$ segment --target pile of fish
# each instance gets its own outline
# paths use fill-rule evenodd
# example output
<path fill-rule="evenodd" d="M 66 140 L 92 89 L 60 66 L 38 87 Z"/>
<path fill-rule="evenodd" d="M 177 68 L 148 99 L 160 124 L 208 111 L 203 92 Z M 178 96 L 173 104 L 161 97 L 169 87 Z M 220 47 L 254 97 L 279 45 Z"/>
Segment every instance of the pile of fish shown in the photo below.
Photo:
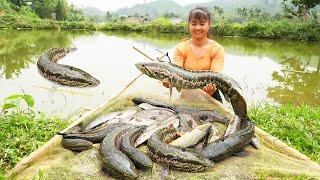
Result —
<path fill-rule="evenodd" d="M 103 162 L 104 167 L 111 176 L 119 178 L 132 179 L 139 177 L 136 168 L 142 169 L 151 168 L 153 161 L 163 166 L 182 171 L 193 172 L 200 172 L 209 170 L 214 166 L 214 162 L 220 161 L 243 150 L 245 146 L 251 143 L 257 147 L 256 143 L 252 140 L 254 135 L 254 126 L 247 114 L 247 107 L 239 85 L 236 81 L 222 73 L 216 73 L 209 71 L 190 71 L 169 63 L 164 62 L 150 63 L 139 63 L 135 65 L 140 71 L 152 78 L 160 80 L 170 80 L 170 97 L 173 87 L 189 89 L 201 88 L 210 83 L 216 84 L 218 88 L 224 95 L 225 99 L 231 102 L 234 112 L 233 118 L 228 118 L 224 117 L 212 110 L 203 110 L 181 107 L 177 107 L 154 100 L 139 98 L 133 98 L 133 102 L 143 110 L 130 110 L 111 113 L 104 116 L 93 121 L 85 127 L 79 126 L 66 133 L 60 133 L 63 137 L 62 143 L 63 147 L 75 151 L 81 151 L 91 148 L 93 143 L 100 143 L 99 153 Z M 212 122 L 222 123 L 228 126 L 223 136 L 220 136 Z M 138 146 L 146 141 L 149 150 L 147 155 L 137 149 Z"/>
<path fill-rule="evenodd" d="M 251 136 L 249 130 L 243 131 L 241 130 L 235 133 L 229 134 L 239 121 L 237 117 L 230 119 L 226 118 L 211 110 L 202 110 L 187 108 L 176 107 L 153 100 L 140 98 L 133 98 L 133 102 L 140 107 L 123 111 L 109 113 L 94 120 L 85 126 L 81 123 L 65 133 L 58 133 L 63 136 L 61 144 L 65 148 L 77 152 L 90 149 L 94 143 L 100 143 L 99 152 L 105 170 L 112 176 L 118 178 L 133 179 L 138 177 L 138 172 L 135 168 L 142 169 L 147 169 L 152 167 L 152 161 L 164 166 L 177 170 L 191 172 L 197 172 L 206 171 L 213 167 L 214 161 L 222 159 L 239 151 L 250 141 Z M 215 126 L 210 122 L 217 122 L 222 123 L 228 126 L 225 137 L 220 137 Z M 148 156 L 139 150 L 137 147 L 147 141 L 149 151 Z M 229 146 L 224 145 L 223 141 L 228 141 Z"/>

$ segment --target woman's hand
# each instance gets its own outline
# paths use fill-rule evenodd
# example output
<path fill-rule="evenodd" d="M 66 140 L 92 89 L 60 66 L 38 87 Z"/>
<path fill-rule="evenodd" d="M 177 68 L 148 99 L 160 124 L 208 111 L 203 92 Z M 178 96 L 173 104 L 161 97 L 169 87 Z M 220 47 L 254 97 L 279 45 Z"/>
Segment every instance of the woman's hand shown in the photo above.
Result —
<path fill-rule="evenodd" d="M 169 88 L 170 84 L 169 80 L 166 80 L 166 79 L 162 81 L 163 86 L 166 86 L 164 87 Z"/>
<path fill-rule="evenodd" d="M 205 91 L 208 95 L 212 96 L 217 89 L 215 84 L 210 83 L 208 84 L 207 85 L 203 87 L 203 91 Z"/>

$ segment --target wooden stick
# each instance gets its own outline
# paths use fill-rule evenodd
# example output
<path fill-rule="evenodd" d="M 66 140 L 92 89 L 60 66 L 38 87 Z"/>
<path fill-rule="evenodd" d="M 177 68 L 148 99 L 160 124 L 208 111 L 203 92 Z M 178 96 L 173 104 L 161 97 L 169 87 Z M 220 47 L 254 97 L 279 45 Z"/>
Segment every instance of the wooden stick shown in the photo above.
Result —
<path fill-rule="evenodd" d="M 134 49 L 149 59 L 153 61 L 157 61 L 155 60 L 149 56 L 144 53 L 140 50 L 133 46 L 133 50 Z"/>
<path fill-rule="evenodd" d="M 141 73 L 137 76 L 128 84 L 115 96 L 111 99 L 110 100 L 110 101 L 116 98 L 117 97 L 119 97 L 126 89 L 127 91 L 127 88 L 133 84 L 139 77 L 143 75 L 143 73 Z"/>
<path fill-rule="evenodd" d="M 55 91 L 60 93 L 65 92 L 63 93 L 68 93 L 72 95 L 76 95 L 89 96 L 93 96 L 92 94 L 82 93 L 78 93 L 80 92 L 66 90 L 60 89 L 56 88 L 58 89 L 53 88 L 40 86 L 34 85 L 33 87 L 39 88 L 42 89 L 50 90 Z"/>

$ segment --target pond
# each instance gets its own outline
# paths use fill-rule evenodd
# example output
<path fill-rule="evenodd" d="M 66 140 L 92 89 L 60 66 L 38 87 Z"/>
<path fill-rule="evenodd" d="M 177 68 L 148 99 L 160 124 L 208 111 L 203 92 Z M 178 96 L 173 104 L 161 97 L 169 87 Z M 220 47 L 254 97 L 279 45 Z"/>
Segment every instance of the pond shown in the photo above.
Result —
<path fill-rule="evenodd" d="M 57 31 L 17 31 L 1 30 L 0 35 L 0 79 L 1 91 L 0 96 L 1 100 L 10 95 L 20 93 L 30 94 L 35 98 L 37 110 L 46 112 L 51 115 L 71 116 L 81 111 L 85 108 L 93 108 L 105 102 L 116 94 L 139 73 L 134 64 L 141 61 L 149 61 L 146 58 L 133 49 L 133 45 L 152 57 L 158 57 L 163 55 L 155 49 L 167 52 L 172 56 L 174 46 L 187 36 L 182 34 L 177 35 L 110 32 Z M 320 105 L 320 44 L 311 42 L 300 42 L 280 40 L 270 40 L 218 37 L 212 37 L 224 46 L 226 52 L 224 72 L 237 80 L 244 89 L 244 93 L 249 105 L 251 105 L 265 101 L 282 104 L 291 103 L 296 105 L 305 104 L 316 106 Z M 41 53 L 52 47 L 77 47 L 76 51 L 71 53 L 58 62 L 60 63 L 75 66 L 88 72 L 101 81 L 99 86 L 92 88 L 72 88 L 57 85 L 43 78 L 39 73 L 36 66 L 36 62 Z"/>

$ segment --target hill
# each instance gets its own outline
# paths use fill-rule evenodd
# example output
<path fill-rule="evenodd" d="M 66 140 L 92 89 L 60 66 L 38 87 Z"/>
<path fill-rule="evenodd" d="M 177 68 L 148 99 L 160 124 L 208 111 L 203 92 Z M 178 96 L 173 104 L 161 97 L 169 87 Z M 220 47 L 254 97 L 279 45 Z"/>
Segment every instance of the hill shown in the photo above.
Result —
<path fill-rule="evenodd" d="M 130 8 L 122 8 L 114 12 L 115 14 L 124 15 L 133 15 L 137 13 L 138 14 L 143 15 L 148 14 L 154 17 L 168 12 L 173 12 L 180 15 L 184 15 L 188 12 L 184 9 L 185 8 L 172 0 L 156 0 L 158 1 L 153 1 L 148 3 L 140 4 L 134 6 Z"/>

